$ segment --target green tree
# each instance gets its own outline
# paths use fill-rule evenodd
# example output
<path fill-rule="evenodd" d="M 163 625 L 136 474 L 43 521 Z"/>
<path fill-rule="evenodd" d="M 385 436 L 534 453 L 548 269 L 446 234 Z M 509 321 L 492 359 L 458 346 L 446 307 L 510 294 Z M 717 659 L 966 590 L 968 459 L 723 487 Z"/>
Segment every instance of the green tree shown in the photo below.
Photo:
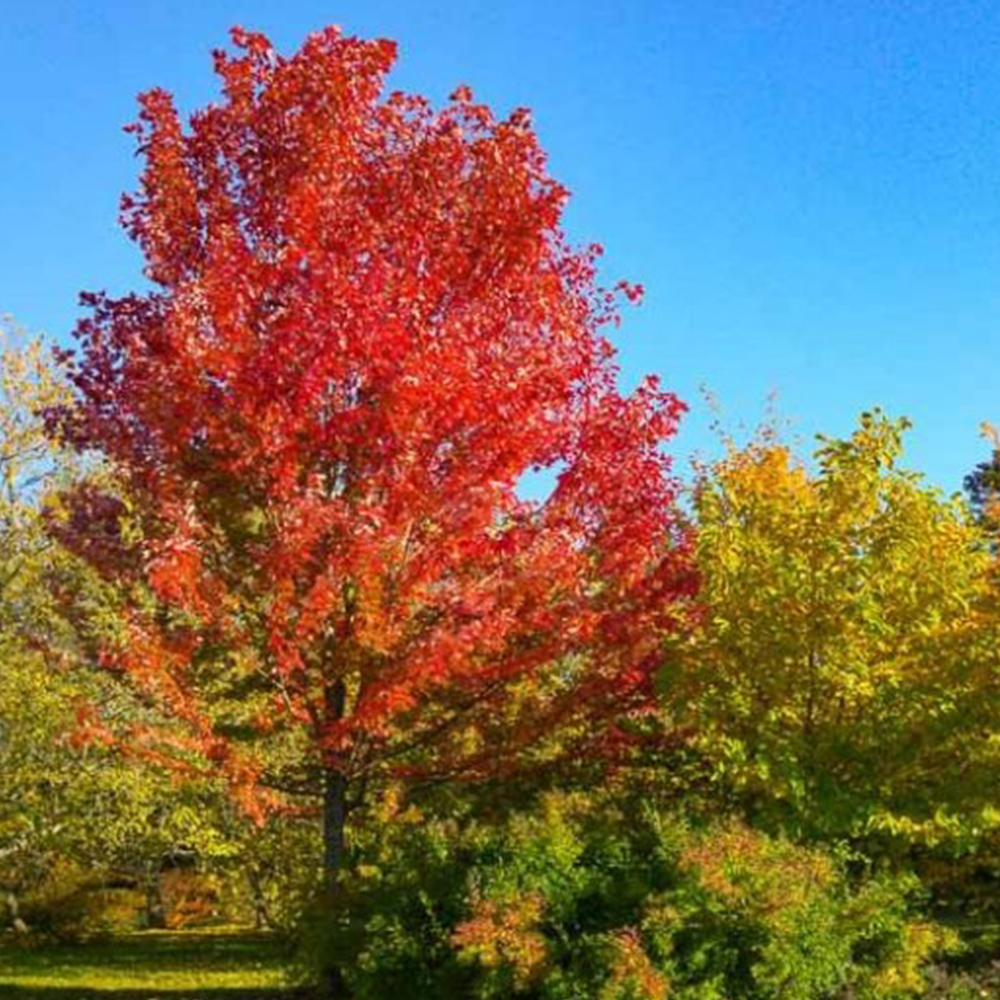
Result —
<path fill-rule="evenodd" d="M 971 508 L 981 524 L 995 534 L 1000 526 L 998 522 L 998 505 L 1000 505 L 1000 437 L 993 425 L 983 424 L 982 436 L 991 442 L 992 448 L 990 459 L 977 464 L 973 470 L 965 477 L 963 485 Z"/>
<path fill-rule="evenodd" d="M 53 542 L 45 529 L 45 507 L 60 487 L 87 479 L 108 483 L 108 472 L 55 447 L 46 436 L 41 413 L 67 399 L 69 393 L 41 338 L 28 338 L 8 322 L 0 328 L 0 659 L 0 881 L 9 917 L 22 924 L 20 900 L 45 886 L 54 899 L 72 892 L 74 880 L 95 880 L 111 869 L 140 878 L 154 873 L 164 853 L 182 843 L 193 845 L 204 856 L 226 863 L 247 825 L 209 783 L 180 790 L 146 763 L 74 743 L 77 703 L 98 700 L 112 712 L 136 721 L 153 721 L 152 711 L 109 674 L 91 669 L 95 636 L 72 628 L 62 613 L 66 600 L 87 604 L 92 612 L 88 620 L 96 631 L 115 627 L 115 592 L 92 572 Z M 56 871 L 74 873 L 53 886 Z"/>

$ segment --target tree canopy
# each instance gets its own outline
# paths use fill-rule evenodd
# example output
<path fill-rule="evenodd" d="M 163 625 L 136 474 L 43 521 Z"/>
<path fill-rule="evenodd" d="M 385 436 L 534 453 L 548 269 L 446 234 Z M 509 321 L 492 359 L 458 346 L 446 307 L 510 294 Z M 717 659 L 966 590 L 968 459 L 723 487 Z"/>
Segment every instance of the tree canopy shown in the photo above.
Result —
<path fill-rule="evenodd" d="M 995 685 L 997 626 L 989 549 L 959 498 L 945 498 L 898 464 L 907 421 L 891 421 L 878 411 L 863 415 L 856 431 L 846 440 L 823 439 L 814 472 L 771 435 L 736 449 L 701 477 L 695 497 L 703 611 L 699 628 L 668 642 L 667 664 L 660 679 L 666 705 L 742 802 L 764 822 L 793 826 L 811 835 L 854 836 L 886 831 L 929 842 L 983 832 L 997 824 L 995 787 L 998 705 Z"/>
<path fill-rule="evenodd" d="M 139 192 L 124 199 L 123 222 L 145 255 L 152 289 L 116 299 L 92 293 L 70 370 L 77 398 L 50 413 L 51 428 L 66 442 L 103 455 L 118 471 L 119 493 L 82 488 L 66 495 L 53 533 L 127 595 L 124 629 L 101 655 L 187 730 L 118 733 L 95 711 L 91 729 L 181 767 L 220 769 L 249 808 L 267 804 L 263 786 L 304 791 L 324 780 L 328 827 L 337 832 L 366 784 L 385 776 L 478 776 L 537 761 L 539 741 L 557 731 L 569 734 L 548 756 L 607 754 L 622 742 L 622 714 L 648 707 L 661 634 L 692 584 L 663 443 L 673 433 L 683 405 L 650 377 L 627 397 L 617 390 L 614 351 L 603 331 L 615 320 L 618 294 L 637 299 L 642 290 L 623 282 L 610 292 L 595 280 L 599 247 L 570 248 L 558 224 L 568 192 L 549 176 L 526 110 L 498 120 L 462 86 L 440 112 L 419 96 L 382 92 L 396 50 L 390 42 L 357 40 L 329 28 L 286 59 L 262 35 L 233 31 L 237 54 L 215 53 L 224 99 L 195 113 L 185 128 L 166 91 L 145 93 L 134 130 L 145 165 Z M 519 497 L 518 480 L 540 467 L 558 470 L 556 487 L 544 502 Z M 339 834 L 328 846 L 331 864 L 340 856 Z"/>

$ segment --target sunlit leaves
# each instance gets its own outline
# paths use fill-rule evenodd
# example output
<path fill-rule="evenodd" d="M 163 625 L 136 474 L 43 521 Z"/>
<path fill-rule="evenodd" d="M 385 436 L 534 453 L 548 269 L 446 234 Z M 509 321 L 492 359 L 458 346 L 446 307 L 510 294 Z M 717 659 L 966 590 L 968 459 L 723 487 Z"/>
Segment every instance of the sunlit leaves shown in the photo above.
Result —
<path fill-rule="evenodd" d="M 840 835 L 888 831 L 933 841 L 981 827 L 980 810 L 997 799 L 993 779 L 997 762 L 987 736 L 997 728 L 997 617 L 986 543 L 959 500 L 945 498 L 898 465 L 906 422 L 892 422 L 878 412 L 864 415 L 850 439 L 822 441 L 812 469 L 771 436 L 735 450 L 701 477 L 696 494 L 704 614 L 699 630 L 672 643 L 659 685 L 666 709 L 697 732 L 696 740 L 722 780 L 757 817 L 812 832 Z"/>
<path fill-rule="evenodd" d="M 235 53 L 215 53 L 224 98 L 182 121 L 168 93 L 144 94 L 135 133 L 144 162 L 139 191 L 123 200 L 123 223 L 144 253 L 155 291 L 118 299 L 89 295 L 72 372 L 78 400 L 51 415 L 62 439 L 103 454 L 122 472 L 131 529 L 99 546 L 80 514 L 95 505 L 83 492 L 66 498 L 65 543 L 132 591 L 128 639 L 105 650 L 108 663 L 128 673 L 145 694 L 186 723 L 213 763 L 245 787 L 273 769 L 259 744 L 298 731 L 326 763 L 360 779 L 409 767 L 408 773 L 484 773 L 561 727 L 573 729 L 576 754 L 607 746 L 616 713 L 647 703 L 660 632 L 672 626 L 674 599 L 692 588 L 664 445 L 684 407 L 652 379 L 622 397 L 605 328 L 616 321 L 618 298 L 638 301 L 642 287 L 625 282 L 608 291 L 595 281 L 600 247 L 572 248 L 559 227 L 568 192 L 552 178 L 525 109 L 499 120 L 463 86 L 440 111 L 418 96 L 383 92 L 395 45 L 346 37 L 333 27 L 312 35 L 294 56 L 281 56 L 262 35 L 234 30 Z M 526 470 L 562 469 L 549 501 L 525 503 L 515 489 Z M 257 719 L 257 739 L 236 740 L 247 718 Z M 330 709 L 332 691 L 344 692 L 344 709 Z M 240 654 L 206 657 L 206 646 Z M 539 677 L 533 699 L 524 684 Z"/>

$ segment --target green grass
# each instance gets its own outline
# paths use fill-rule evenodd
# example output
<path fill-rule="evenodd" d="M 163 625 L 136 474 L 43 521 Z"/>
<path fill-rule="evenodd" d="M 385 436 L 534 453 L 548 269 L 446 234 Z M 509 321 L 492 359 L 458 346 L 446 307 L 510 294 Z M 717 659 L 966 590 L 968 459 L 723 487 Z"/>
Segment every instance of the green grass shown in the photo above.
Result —
<path fill-rule="evenodd" d="M 0 945 L 0 997 L 16 1000 L 162 1000 L 277 1000 L 295 995 L 283 988 L 285 965 L 281 942 L 265 936 L 228 931 L 176 933 L 149 931 L 94 943 L 26 948 Z"/>

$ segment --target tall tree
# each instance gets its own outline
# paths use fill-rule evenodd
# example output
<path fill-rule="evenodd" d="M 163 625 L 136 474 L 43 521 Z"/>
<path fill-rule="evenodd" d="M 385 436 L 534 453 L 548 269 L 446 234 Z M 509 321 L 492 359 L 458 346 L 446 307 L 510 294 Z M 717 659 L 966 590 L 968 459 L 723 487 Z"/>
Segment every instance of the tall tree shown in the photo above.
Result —
<path fill-rule="evenodd" d="M 617 319 L 618 294 L 637 299 L 642 289 L 622 282 L 611 292 L 596 284 L 597 245 L 573 250 L 558 226 L 568 192 L 550 177 L 526 110 L 499 121 L 462 86 L 440 112 L 420 97 L 382 91 L 396 46 L 351 38 L 330 27 L 310 37 L 292 58 L 281 57 L 264 36 L 234 29 L 235 55 L 214 54 L 225 97 L 182 124 L 166 91 L 145 93 L 135 132 L 145 164 L 139 193 L 124 199 L 123 224 L 143 251 L 153 289 L 118 299 L 87 294 L 90 315 L 77 326 L 82 354 L 70 365 L 78 402 L 52 413 L 52 430 L 79 448 L 99 451 L 119 469 L 127 499 L 88 490 L 67 496 L 54 532 L 132 596 L 125 631 L 104 650 L 105 661 L 186 727 L 186 738 L 149 729 L 118 735 L 96 712 L 90 725 L 176 766 L 220 768 L 249 808 L 259 808 L 269 788 L 322 789 L 328 872 L 342 864 L 345 821 L 370 783 L 388 775 L 419 780 L 470 777 L 612 751 L 626 738 L 615 720 L 647 706 L 659 639 L 693 584 L 673 510 L 674 486 L 662 444 L 673 432 L 683 405 L 649 377 L 628 397 L 617 392 L 613 349 L 602 331 Z M 556 487 L 545 501 L 525 501 L 516 490 L 524 473 L 557 469 Z"/>

